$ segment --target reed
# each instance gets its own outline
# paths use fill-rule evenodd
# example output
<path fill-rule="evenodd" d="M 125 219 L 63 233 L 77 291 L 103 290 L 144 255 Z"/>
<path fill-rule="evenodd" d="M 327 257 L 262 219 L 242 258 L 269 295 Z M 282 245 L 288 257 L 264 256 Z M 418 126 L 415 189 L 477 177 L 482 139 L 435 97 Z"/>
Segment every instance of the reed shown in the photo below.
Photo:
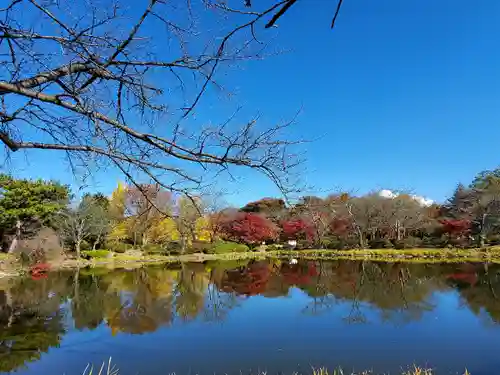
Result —
<path fill-rule="evenodd" d="M 108 361 L 103 363 L 100 368 L 96 369 L 90 364 L 86 367 L 82 375 L 119 375 L 118 367 L 111 363 L 111 357 Z M 346 372 L 340 368 L 332 370 L 330 370 L 324 367 L 314 368 L 313 367 L 311 375 L 378 375 L 370 371 L 364 371 L 360 373 Z M 401 375 L 433 375 L 433 370 L 424 368 L 417 366 L 413 366 L 410 370 L 402 371 Z M 471 373 L 466 369 L 463 375 L 471 375 Z M 256 375 L 266 375 L 266 372 L 262 372 Z M 168 373 L 171 375 L 175 375 L 174 373 Z M 297 375 L 296 373 L 291 375 Z"/>

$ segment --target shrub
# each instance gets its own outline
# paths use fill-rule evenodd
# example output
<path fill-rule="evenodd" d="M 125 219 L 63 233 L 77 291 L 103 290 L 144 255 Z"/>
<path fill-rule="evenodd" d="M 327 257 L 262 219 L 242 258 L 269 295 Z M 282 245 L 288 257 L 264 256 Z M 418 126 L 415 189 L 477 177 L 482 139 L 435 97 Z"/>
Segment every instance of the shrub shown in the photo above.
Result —
<path fill-rule="evenodd" d="M 487 242 L 490 245 L 500 245 L 500 235 L 495 234 L 488 237 Z"/>
<path fill-rule="evenodd" d="M 448 241 L 448 245 L 453 248 L 466 248 L 471 247 L 473 246 L 473 242 L 467 237 L 463 237 L 459 238 L 452 238 Z"/>
<path fill-rule="evenodd" d="M 266 248 L 267 251 L 274 251 L 281 250 L 285 247 L 283 245 L 271 244 L 273 245 L 268 245 Z"/>
<path fill-rule="evenodd" d="M 386 249 L 393 248 L 393 245 L 391 241 L 387 239 L 383 238 L 377 238 L 370 240 L 368 244 L 371 249 Z"/>
<path fill-rule="evenodd" d="M 14 255 L 22 260 L 26 264 L 31 264 L 39 262 L 53 261 L 64 257 L 64 250 L 61 245 L 59 236 L 57 234 L 53 229 L 45 227 L 44 226 L 30 236 L 20 241 L 17 247 L 14 251 Z"/>
<path fill-rule="evenodd" d="M 142 246 L 142 250 L 145 254 L 154 255 L 164 255 L 168 252 L 167 251 L 162 245 L 156 244 L 149 244 Z"/>
<path fill-rule="evenodd" d="M 311 247 L 311 242 L 307 240 L 298 240 L 297 243 L 296 249 L 300 250 L 301 249 L 310 249 Z"/>
<path fill-rule="evenodd" d="M 223 254 L 237 252 L 245 252 L 249 251 L 249 247 L 247 246 L 248 245 L 231 242 L 220 241 L 215 243 L 207 250 L 208 255 L 209 254 Z"/>
<path fill-rule="evenodd" d="M 342 245 L 341 249 L 355 249 L 359 248 L 359 238 L 355 236 L 350 236 L 346 238 L 343 238 L 342 241 Z"/>
<path fill-rule="evenodd" d="M 182 253 L 183 249 L 182 243 L 179 241 L 171 241 L 165 245 L 165 254 L 170 255 L 177 255 Z"/>
<path fill-rule="evenodd" d="M 447 238 L 445 236 L 437 237 L 431 236 L 427 236 L 422 239 L 421 246 L 425 248 L 443 248 L 447 246 L 447 242 L 448 242 Z"/>
<path fill-rule="evenodd" d="M 207 253 L 213 246 L 213 244 L 209 242 L 203 241 L 193 241 L 192 245 L 190 246 L 189 251 L 191 253 Z"/>
<path fill-rule="evenodd" d="M 88 241 L 84 240 L 80 243 L 80 250 L 83 251 L 87 251 L 92 250 L 92 247 Z"/>
<path fill-rule="evenodd" d="M 337 238 L 331 238 L 323 240 L 323 248 L 327 249 L 338 250 L 342 249 L 343 247 L 343 241 Z"/>
<path fill-rule="evenodd" d="M 82 256 L 85 258 L 105 258 L 112 257 L 113 253 L 108 250 L 91 250 L 87 251 L 82 251 Z"/>
<path fill-rule="evenodd" d="M 124 253 L 129 249 L 129 245 L 125 243 L 121 242 L 114 241 L 106 243 L 106 248 L 116 253 Z"/>
<path fill-rule="evenodd" d="M 397 240 L 393 241 L 393 244 L 396 249 L 402 249 L 417 248 L 421 247 L 423 242 L 420 238 L 414 237 L 409 237 L 402 240 Z"/>

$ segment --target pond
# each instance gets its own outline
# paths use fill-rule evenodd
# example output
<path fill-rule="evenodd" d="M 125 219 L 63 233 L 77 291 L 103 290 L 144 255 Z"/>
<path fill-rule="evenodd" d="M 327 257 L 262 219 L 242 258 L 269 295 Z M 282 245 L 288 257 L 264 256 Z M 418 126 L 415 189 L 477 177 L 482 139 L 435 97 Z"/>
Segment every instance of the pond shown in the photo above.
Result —
<path fill-rule="evenodd" d="M 81 375 L 88 362 L 99 364 L 111 357 L 122 375 L 207 374 L 254 374 L 261 370 L 271 374 L 311 373 L 311 367 L 340 367 L 350 371 L 371 370 L 398 375 L 411 364 L 433 367 L 437 374 L 462 374 L 466 367 L 474 375 L 498 375 L 500 367 L 500 266 L 491 264 L 424 264 L 336 261 L 327 262 L 301 261 L 295 265 L 278 260 L 180 264 L 117 270 L 100 269 L 53 273 L 42 279 L 21 279 L 8 282 L 0 280 L 0 373 L 14 371 L 19 374 L 52 374 Z"/>

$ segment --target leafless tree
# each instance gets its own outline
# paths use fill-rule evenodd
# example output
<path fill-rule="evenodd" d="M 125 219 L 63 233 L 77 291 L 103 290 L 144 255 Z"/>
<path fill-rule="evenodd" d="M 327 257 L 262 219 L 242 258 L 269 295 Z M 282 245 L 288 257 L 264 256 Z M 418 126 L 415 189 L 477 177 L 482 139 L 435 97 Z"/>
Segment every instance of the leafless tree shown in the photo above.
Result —
<path fill-rule="evenodd" d="M 403 239 L 414 230 L 422 227 L 426 219 L 425 212 L 425 207 L 420 204 L 410 196 L 406 194 L 402 194 L 392 199 L 386 199 L 389 206 L 389 209 L 382 211 L 388 216 L 388 222 L 394 233 L 394 236 L 398 241 Z"/>
<path fill-rule="evenodd" d="M 180 197 L 176 203 L 176 212 L 174 216 L 178 232 L 180 236 L 182 247 L 182 251 L 184 251 L 189 241 L 193 241 L 196 240 L 197 228 L 197 221 L 202 218 L 206 211 L 204 202 L 201 197 L 193 197 L 189 199 L 185 197 Z"/>
<path fill-rule="evenodd" d="M 8 0 L 2 2 L 0 10 L 0 142 L 7 152 L 38 149 L 65 152 L 71 166 L 91 166 L 103 162 L 117 168 L 134 184 L 140 179 L 147 179 L 171 191 L 185 194 L 203 187 L 221 172 L 232 172 L 233 167 L 245 167 L 259 171 L 268 177 L 285 193 L 294 185 L 289 173 L 297 166 L 298 160 L 292 146 L 298 143 L 283 136 L 292 122 L 265 127 L 255 118 L 244 121 L 240 112 L 217 119 L 206 94 L 224 90 L 218 80 L 220 70 L 249 59 L 261 59 L 268 51 L 264 25 L 270 28 L 297 0 L 261 1 L 262 5 L 241 1 L 231 9 L 224 0 L 185 0 L 181 1 L 147 0 L 137 1 L 103 0 L 60 1 L 54 0 Z M 209 124 L 200 119 L 200 113 L 219 125 Z"/>
<path fill-rule="evenodd" d="M 172 212 L 172 194 L 164 189 L 158 184 L 137 184 L 137 186 L 130 186 L 127 190 L 125 204 L 125 214 L 128 218 L 133 237 L 134 245 L 138 244 L 147 245 L 149 240 L 148 235 L 152 227 L 167 216 L 171 216 Z"/>
<path fill-rule="evenodd" d="M 375 234 L 382 224 L 381 211 L 382 211 L 381 206 L 383 198 L 381 198 L 377 193 L 374 193 L 359 197 L 353 197 L 345 202 L 348 214 L 352 221 L 359 239 L 359 244 L 362 249 L 367 245 L 366 240 L 367 235 L 371 235 Z"/>
<path fill-rule="evenodd" d="M 301 199 L 294 209 L 299 215 L 303 219 L 310 224 L 314 231 L 315 241 L 317 245 L 321 246 L 324 239 L 330 229 L 330 225 L 335 217 L 337 213 L 335 205 L 329 200 L 325 200 L 321 198 L 313 196 L 306 196 Z"/>
<path fill-rule="evenodd" d="M 77 207 L 73 208 L 69 207 L 60 212 L 56 219 L 56 226 L 61 237 L 64 242 L 71 244 L 75 251 L 78 258 L 80 257 L 82 242 L 93 238 L 97 238 L 93 245 L 94 250 L 96 244 L 100 241 L 106 232 L 109 225 L 109 220 L 104 209 L 90 199 L 84 199 Z"/>

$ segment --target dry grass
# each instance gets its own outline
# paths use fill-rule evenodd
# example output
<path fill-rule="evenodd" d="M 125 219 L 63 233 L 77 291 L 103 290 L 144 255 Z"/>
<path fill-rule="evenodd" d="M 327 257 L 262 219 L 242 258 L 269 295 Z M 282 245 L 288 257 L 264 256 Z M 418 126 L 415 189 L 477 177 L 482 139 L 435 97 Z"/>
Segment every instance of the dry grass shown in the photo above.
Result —
<path fill-rule="evenodd" d="M 85 369 L 82 375 L 118 375 L 118 370 L 111 362 L 111 357 L 106 364 L 106 362 L 103 363 L 99 369 L 100 370 L 94 370 L 93 366 L 89 364 Z"/>
<path fill-rule="evenodd" d="M 110 358 L 107 363 L 103 363 L 98 370 L 94 370 L 93 366 L 89 364 L 85 369 L 82 375 L 118 375 L 119 373 L 118 369 L 113 365 Z M 341 369 L 335 369 L 331 371 L 324 367 L 315 369 L 313 367 L 311 375 L 377 375 L 370 371 L 366 371 L 359 373 L 349 373 L 345 372 Z M 407 371 L 403 371 L 401 375 L 432 375 L 433 373 L 431 369 L 427 369 L 416 366 L 413 366 L 413 368 Z M 471 375 L 466 368 L 464 375 Z M 260 375 L 266 375 L 266 372 L 261 372 Z"/>
<path fill-rule="evenodd" d="M 356 373 L 347 373 L 340 369 L 333 370 L 332 372 L 325 368 L 321 368 L 317 369 L 313 369 L 312 375 L 376 375 L 370 371 L 364 371 L 360 373 L 354 374 Z M 432 375 L 432 370 L 422 368 L 414 365 L 413 369 L 403 372 L 402 375 Z M 464 375 L 470 375 L 467 371 Z"/>

